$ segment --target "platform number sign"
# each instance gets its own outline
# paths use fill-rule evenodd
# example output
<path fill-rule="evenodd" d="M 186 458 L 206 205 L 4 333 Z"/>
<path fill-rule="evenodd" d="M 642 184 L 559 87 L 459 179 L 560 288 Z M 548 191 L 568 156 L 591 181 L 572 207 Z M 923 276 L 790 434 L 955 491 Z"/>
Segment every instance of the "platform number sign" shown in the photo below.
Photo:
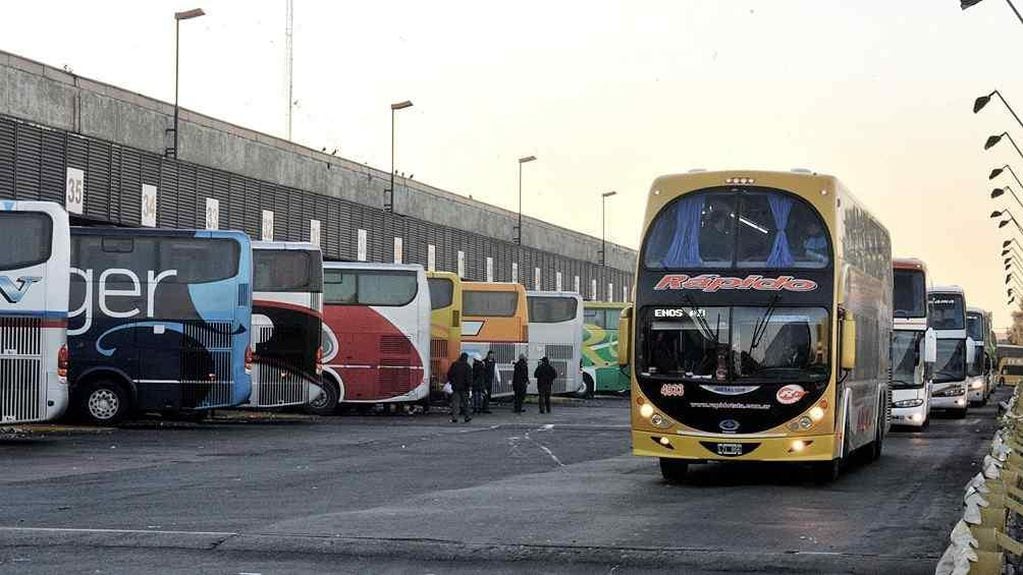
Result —
<path fill-rule="evenodd" d="M 436 246 L 432 244 L 428 244 L 428 262 L 427 269 L 431 272 L 436 271 Z"/>
<path fill-rule="evenodd" d="M 534 290 L 542 290 L 541 281 L 541 271 L 539 267 L 534 267 Z"/>
<path fill-rule="evenodd" d="M 145 227 L 156 227 L 157 204 L 158 200 L 157 195 L 157 187 L 149 184 L 143 184 L 141 194 L 141 225 Z"/>
<path fill-rule="evenodd" d="M 493 257 L 486 257 L 486 282 L 494 282 L 494 274 Z"/>
<path fill-rule="evenodd" d="M 592 278 L 591 283 L 591 292 L 590 299 L 594 301 L 598 300 L 597 299 L 597 280 Z"/>
<path fill-rule="evenodd" d="M 399 264 L 403 263 L 403 237 L 394 237 L 393 246 L 394 263 Z"/>
<path fill-rule="evenodd" d="M 614 284 L 612 283 L 608 283 L 607 294 L 607 301 L 610 302 L 614 301 Z"/>
<path fill-rule="evenodd" d="M 364 229 L 357 229 L 357 261 L 367 261 L 367 231 Z"/>
<path fill-rule="evenodd" d="M 457 253 L 457 273 L 460 279 L 465 277 L 465 252 L 460 250 Z"/>
<path fill-rule="evenodd" d="M 563 279 L 562 272 L 558 271 L 560 272 L 556 272 L 556 288 L 555 286 L 556 291 L 562 291 L 563 285 L 562 281 Z"/>
<path fill-rule="evenodd" d="M 628 302 L 629 300 L 629 288 L 627 284 L 623 286 L 623 302 Z"/>
<path fill-rule="evenodd" d="M 219 200 L 214 198 L 206 198 L 205 215 L 205 229 L 210 230 L 219 230 L 219 213 L 220 209 Z"/>
<path fill-rule="evenodd" d="M 66 195 L 65 206 L 68 213 L 83 214 L 84 196 L 84 172 L 82 169 L 67 167 Z"/>
<path fill-rule="evenodd" d="M 519 283 L 518 265 L 517 261 L 511 264 L 511 279 L 512 283 Z"/>
<path fill-rule="evenodd" d="M 574 291 L 577 293 L 581 293 L 581 283 L 580 276 L 576 275 L 575 274 L 573 283 L 574 287 Z"/>
<path fill-rule="evenodd" d="M 262 210 L 261 233 L 261 241 L 273 241 L 274 237 L 274 212 L 271 210 Z"/>
<path fill-rule="evenodd" d="M 320 220 L 316 219 L 310 219 L 310 234 L 309 239 L 310 243 L 316 246 L 320 246 L 321 236 L 321 224 Z"/>

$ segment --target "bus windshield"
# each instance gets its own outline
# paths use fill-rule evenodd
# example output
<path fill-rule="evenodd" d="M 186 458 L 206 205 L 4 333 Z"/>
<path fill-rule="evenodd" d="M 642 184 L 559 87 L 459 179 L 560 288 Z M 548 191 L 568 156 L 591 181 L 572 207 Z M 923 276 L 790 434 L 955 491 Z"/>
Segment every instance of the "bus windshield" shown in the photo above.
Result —
<path fill-rule="evenodd" d="M 981 344 L 985 340 L 984 333 L 984 318 L 982 314 L 974 312 L 967 312 L 967 322 L 966 327 L 968 336 L 972 338 L 976 343 Z"/>
<path fill-rule="evenodd" d="M 48 214 L 34 212 L 0 212 L 0 245 L 5 246 L 0 252 L 0 270 L 8 270 L 28 267 L 45 262 L 50 258 L 52 246 L 52 220 Z"/>
<path fill-rule="evenodd" d="M 927 303 L 925 279 L 925 273 L 920 270 L 913 270 L 895 269 L 893 277 L 894 286 L 893 309 L 893 315 L 897 318 L 919 318 L 926 317 L 926 307 Z"/>
<path fill-rule="evenodd" d="M 1000 373 L 1003 375 L 1019 376 L 1023 375 L 1023 365 L 1004 365 L 1002 368 Z"/>
<path fill-rule="evenodd" d="M 254 290 L 262 292 L 285 292 L 289 291 L 318 293 L 322 291 L 322 260 L 319 252 L 306 250 L 277 250 L 257 249 L 253 251 L 254 275 Z"/>
<path fill-rule="evenodd" d="M 958 330 L 965 329 L 965 323 L 964 303 L 962 295 L 954 293 L 938 293 L 928 295 L 928 303 L 930 310 L 928 317 L 928 326 L 936 330 Z"/>
<path fill-rule="evenodd" d="M 934 383 L 939 383 L 959 381 L 963 381 L 966 375 L 965 370 L 965 341 L 961 339 L 938 339 L 936 359 L 934 366 Z"/>
<path fill-rule="evenodd" d="M 924 331 L 894 331 L 892 335 L 891 357 L 892 371 L 892 386 L 897 388 L 918 387 L 923 385 L 923 380 L 917 380 L 917 372 L 920 356 L 920 343 L 924 336 Z"/>
<path fill-rule="evenodd" d="M 783 191 L 766 188 L 751 187 L 741 192 L 724 187 L 685 195 L 662 209 L 651 225 L 643 257 L 645 266 L 652 269 L 747 268 L 825 268 L 830 261 L 830 246 L 825 227 L 819 216 L 809 204 Z"/>
<path fill-rule="evenodd" d="M 452 280 L 447 278 L 428 278 L 428 286 L 430 291 L 431 303 L 431 309 L 436 310 L 446 308 L 451 306 L 453 302 L 454 285 Z"/>
<path fill-rule="evenodd" d="M 707 307 L 674 310 L 669 314 L 658 314 L 661 310 L 648 310 L 645 334 L 640 356 L 640 369 L 643 375 L 701 380 L 734 381 L 745 383 L 776 383 L 799 381 L 824 381 L 828 375 L 828 312 L 822 308 Z M 657 315 L 671 315 L 670 319 L 658 319 Z"/>

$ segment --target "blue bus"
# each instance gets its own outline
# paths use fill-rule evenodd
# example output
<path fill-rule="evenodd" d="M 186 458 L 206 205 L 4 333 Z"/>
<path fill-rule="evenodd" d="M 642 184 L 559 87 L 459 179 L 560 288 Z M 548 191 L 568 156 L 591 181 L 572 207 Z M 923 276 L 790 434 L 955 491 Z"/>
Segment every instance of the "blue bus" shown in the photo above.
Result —
<path fill-rule="evenodd" d="M 71 258 L 68 332 L 69 380 L 72 404 L 86 421 L 111 426 L 134 412 L 163 412 L 196 411 L 240 405 L 248 400 L 250 393 L 252 282 L 252 252 L 249 237 L 240 232 L 72 227 L 71 235 Z"/>

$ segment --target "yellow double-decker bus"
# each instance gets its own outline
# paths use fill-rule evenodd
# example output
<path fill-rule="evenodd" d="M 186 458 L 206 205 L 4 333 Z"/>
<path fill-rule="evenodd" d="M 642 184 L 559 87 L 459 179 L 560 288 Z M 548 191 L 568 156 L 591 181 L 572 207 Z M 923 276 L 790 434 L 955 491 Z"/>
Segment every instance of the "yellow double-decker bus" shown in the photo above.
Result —
<path fill-rule="evenodd" d="M 456 273 L 435 271 L 426 273 L 430 291 L 431 305 L 431 344 L 430 351 L 431 373 L 431 398 L 439 400 L 444 399 L 442 390 L 450 365 L 456 361 L 460 353 L 462 322 L 462 295 L 461 280 Z"/>
<path fill-rule="evenodd" d="M 879 456 L 890 423 L 888 379 L 892 322 L 892 264 L 888 231 L 833 177 L 805 172 L 695 172 L 658 178 L 650 191 L 638 265 L 634 307 L 624 310 L 619 361 L 631 363 L 631 420 L 633 453 L 660 459 L 661 474 L 669 481 L 681 481 L 690 464 L 713 460 L 793 462 L 809 463 L 822 482 L 837 478 L 844 458 L 861 449 L 874 460 Z"/>
<path fill-rule="evenodd" d="M 512 376 L 515 362 L 519 354 L 527 354 L 529 340 L 527 295 L 523 285 L 518 283 L 492 282 L 463 282 L 462 287 L 462 351 L 484 358 L 489 350 L 494 352 L 500 380 L 493 383 L 493 396 L 512 396 Z"/>

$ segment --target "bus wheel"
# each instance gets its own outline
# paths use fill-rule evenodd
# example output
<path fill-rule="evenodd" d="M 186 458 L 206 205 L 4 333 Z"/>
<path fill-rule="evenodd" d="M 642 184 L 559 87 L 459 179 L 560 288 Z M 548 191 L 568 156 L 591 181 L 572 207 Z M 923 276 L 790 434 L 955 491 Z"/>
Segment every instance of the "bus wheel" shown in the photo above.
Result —
<path fill-rule="evenodd" d="M 110 380 L 99 380 L 89 386 L 88 390 L 82 397 L 80 406 L 81 412 L 88 422 L 97 425 L 115 425 L 123 420 L 129 409 L 130 400 L 122 385 Z"/>
<path fill-rule="evenodd" d="M 338 404 L 340 392 L 336 383 L 332 379 L 324 378 L 322 381 L 322 393 L 314 400 L 305 406 L 307 413 L 318 415 L 330 415 L 334 414 Z"/>
<path fill-rule="evenodd" d="M 816 462 L 811 464 L 812 475 L 815 483 L 823 485 L 831 483 L 838 479 L 841 471 L 842 458 L 837 458 L 832 460 L 823 462 Z"/>
<path fill-rule="evenodd" d="M 964 409 L 955 410 L 953 413 L 954 418 L 957 419 L 962 419 L 966 418 L 968 410 L 968 408 L 962 408 Z"/>
<path fill-rule="evenodd" d="M 660 458 L 659 463 L 662 476 L 666 482 L 675 484 L 682 483 L 685 479 L 688 469 L 688 462 L 682 460 L 670 458 Z"/>

